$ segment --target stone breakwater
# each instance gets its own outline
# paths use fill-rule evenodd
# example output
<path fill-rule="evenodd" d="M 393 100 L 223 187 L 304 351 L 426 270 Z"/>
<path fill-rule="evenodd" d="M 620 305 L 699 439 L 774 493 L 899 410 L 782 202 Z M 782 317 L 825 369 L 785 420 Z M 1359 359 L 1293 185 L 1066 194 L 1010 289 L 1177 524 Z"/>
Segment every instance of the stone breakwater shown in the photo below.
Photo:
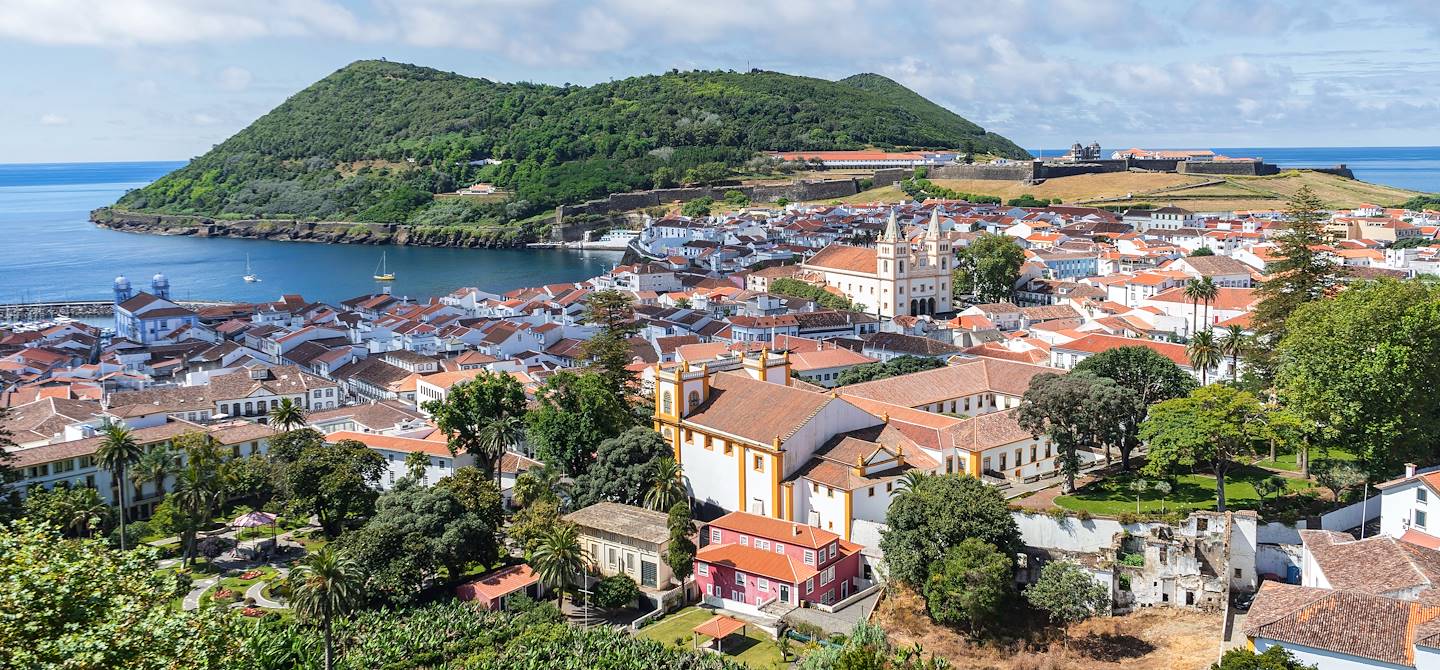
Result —
<path fill-rule="evenodd" d="M 519 227 L 473 227 L 461 226 L 429 227 L 400 224 L 329 221 L 307 221 L 280 219 L 247 219 L 231 220 L 192 215 L 151 214 L 105 207 L 91 211 L 90 220 L 99 226 L 119 231 L 146 234 L 212 237 L 339 244 L 388 244 L 441 247 L 482 248 L 518 247 L 535 240 L 543 231 Z"/>

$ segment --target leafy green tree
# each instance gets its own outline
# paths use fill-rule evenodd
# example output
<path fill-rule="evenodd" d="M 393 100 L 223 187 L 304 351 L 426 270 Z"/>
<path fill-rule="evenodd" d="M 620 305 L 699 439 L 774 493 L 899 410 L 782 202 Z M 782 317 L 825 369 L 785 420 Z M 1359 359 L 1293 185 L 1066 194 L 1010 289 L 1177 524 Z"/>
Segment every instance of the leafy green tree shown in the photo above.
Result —
<path fill-rule="evenodd" d="M 973 477 L 961 475 L 942 475 L 925 478 L 891 503 L 886 514 L 887 530 L 883 531 L 881 545 L 892 577 L 919 588 L 927 583 L 932 567 L 939 565 L 947 549 L 969 538 L 976 538 L 994 547 L 1005 556 L 1015 556 L 1021 549 L 1019 531 L 1005 501 L 996 489 Z"/>
<path fill-rule="evenodd" d="M 669 541 L 664 559 L 677 580 L 682 583 L 692 575 L 697 548 L 691 538 L 695 531 L 689 501 L 678 502 L 668 510 L 667 527 L 669 531 Z"/>
<path fill-rule="evenodd" d="M 430 463 L 430 456 L 421 451 L 415 451 L 407 454 L 405 460 L 405 465 L 407 473 L 406 477 L 418 484 L 424 484 L 426 471 Z"/>
<path fill-rule="evenodd" d="M 513 487 L 512 496 L 513 501 L 519 508 L 525 508 L 537 502 L 544 501 L 552 502 L 563 507 L 569 504 L 573 494 L 572 483 L 560 469 L 547 463 L 530 469 L 519 474 Z"/>
<path fill-rule="evenodd" d="M 1266 270 L 1270 276 L 1257 290 L 1258 301 L 1253 310 L 1253 324 L 1256 331 L 1272 345 L 1284 337 L 1290 315 L 1302 305 L 1319 300 L 1332 290 L 1339 282 L 1343 269 L 1329 259 L 1323 249 L 1333 241 L 1334 235 L 1327 229 L 1328 217 L 1322 201 L 1305 185 L 1290 198 L 1287 210 L 1287 227 L 1276 239 L 1274 254 L 1279 259 L 1268 264 Z"/>
<path fill-rule="evenodd" d="M 1334 500 L 1339 502 L 1343 493 L 1348 489 L 1359 486 L 1365 482 L 1367 478 L 1365 471 L 1360 467 L 1352 462 L 1337 460 L 1321 460 L 1316 463 L 1313 472 L 1316 482 L 1331 491 Z"/>
<path fill-rule="evenodd" d="M 406 483 L 381 496 L 376 504 L 375 514 L 360 528 L 341 537 L 341 546 L 367 576 L 368 591 L 389 603 L 402 604 L 413 601 L 442 569 L 449 579 L 456 579 L 470 563 L 489 565 L 498 558 L 497 528 L 488 525 L 479 513 L 466 508 L 449 488 L 437 486 L 425 487 Z"/>
<path fill-rule="evenodd" d="M 1063 491 L 1068 493 L 1074 490 L 1075 478 L 1080 468 L 1079 449 L 1105 450 L 1108 459 L 1110 446 L 1124 444 L 1124 424 L 1115 420 L 1133 409 L 1136 399 L 1130 390 L 1117 384 L 1114 380 L 1081 371 L 1063 375 L 1046 373 L 1035 376 L 1022 398 L 1016 417 L 1017 424 L 1037 436 L 1048 434 L 1057 450 L 1057 463 L 1064 476 Z"/>
<path fill-rule="evenodd" d="M 662 461 L 673 457 L 672 449 L 659 434 L 647 427 L 634 427 L 614 438 L 607 439 L 599 444 L 594 462 L 585 473 L 576 478 L 576 506 L 582 508 L 601 501 L 609 501 L 632 505 L 643 504 L 647 489 L 653 483 L 656 471 Z"/>
<path fill-rule="evenodd" d="M 786 277 L 772 280 L 768 286 L 769 292 L 774 294 L 807 299 L 822 307 L 839 310 L 860 310 L 861 308 L 851 303 L 847 298 L 830 292 L 819 286 L 795 279 Z"/>
<path fill-rule="evenodd" d="M 1208 383 L 1208 373 L 1218 365 L 1223 356 L 1222 349 L 1216 344 L 1212 331 L 1204 330 L 1194 334 L 1186 348 L 1186 352 L 1192 367 L 1200 372 L 1202 385 Z"/>
<path fill-rule="evenodd" d="M 699 164 L 685 173 L 685 181 L 689 184 L 711 184 L 726 180 L 730 175 L 731 171 L 724 163 L 713 161 Z"/>
<path fill-rule="evenodd" d="M 1024 591 L 1024 595 L 1033 606 L 1047 613 L 1053 622 L 1062 626 L 1068 636 L 1069 627 L 1096 614 L 1106 613 L 1110 610 L 1111 596 L 1109 588 L 1098 582 L 1080 565 L 1072 561 L 1058 560 L 1045 564 L 1037 581 Z"/>
<path fill-rule="evenodd" d="M 320 622 L 324 639 L 324 669 L 332 670 L 334 662 L 332 626 L 335 618 L 343 616 L 363 603 L 363 588 L 364 578 L 359 566 L 350 558 L 339 553 L 333 547 L 327 546 L 308 556 L 287 579 L 295 585 L 291 603 L 296 613 L 303 620 Z"/>
<path fill-rule="evenodd" d="M 571 474 L 583 473 L 593 460 L 595 447 L 606 440 L 617 436 L 635 424 L 635 414 L 612 384 L 613 380 L 599 373 L 577 374 L 562 370 L 551 376 L 536 394 L 536 407 L 526 416 L 528 441 L 535 449 L 540 460 L 558 467 Z"/>
<path fill-rule="evenodd" d="M 1256 456 L 1255 444 L 1269 435 L 1263 423 L 1265 412 L 1258 400 L 1252 394 L 1221 385 L 1199 387 L 1187 397 L 1165 401 L 1154 406 L 1141 428 L 1141 437 L 1149 446 L 1146 474 L 1162 477 L 1180 467 L 1205 466 L 1216 476 L 1217 510 L 1226 511 L 1225 480 L 1228 473 L 1240 459 Z"/>
<path fill-rule="evenodd" d="M 627 575 L 619 574 L 603 578 L 595 585 L 593 596 L 595 605 L 608 609 L 633 607 L 640 597 L 641 593 L 637 583 Z"/>
<path fill-rule="evenodd" d="M 166 484 L 170 475 L 180 467 L 179 456 L 169 444 L 161 443 L 148 448 L 130 469 L 130 475 L 131 479 L 137 487 L 147 484 L 154 484 L 157 493 L 166 490 Z"/>
<path fill-rule="evenodd" d="M 529 553 L 528 561 L 544 586 L 557 592 L 557 606 L 563 606 L 564 592 L 574 583 L 574 579 L 584 571 L 586 557 L 579 540 L 578 532 L 573 524 L 559 524 L 551 527 L 539 539 L 537 546 Z"/>
<path fill-rule="evenodd" d="M 584 352 L 594 363 L 602 377 L 617 396 L 624 397 L 634 382 L 634 374 L 627 369 L 633 358 L 628 339 L 638 331 L 639 325 L 635 322 L 633 312 L 633 297 L 616 289 L 592 292 L 586 300 L 583 321 L 598 326 L 600 330 L 585 343 Z"/>
<path fill-rule="evenodd" d="M 279 449 L 272 448 L 279 472 L 280 488 L 287 500 L 317 517 L 324 532 L 331 537 L 338 536 L 347 520 L 372 516 L 379 493 L 379 482 L 386 468 L 384 458 L 358 441 L 343 440 L 334 444 L 327 444 L 323 435 L 309 428 L 289 432 L 293 437 Z"/>
<path fill-rule="evenodd" d="M 548 532 L 555 526 L 568 524 L 563 519 L 558 503 L 551 500 L 538 500 L 532 502 L 514 515 L 506 529 L 507 536 L 527 553 L 535 550 Z"/>
<path fill-rule="evenodd" d="M 715 200 L 707 195 L 687 201 L 681 206 L 681 214 L 686 217 L 695 218 L 704 217 L 711 214 Z"/>
<path fill-rule="evenodd" d="M 1202 246 L 1192 251 L 1189 255 L 1191 257 L 1199 257 L 1214 256 L 1215 252 L 1208 246 Z"/>
<path fill-rule="evenodd" d="M 1203 298 L 1202 294 L 1204 290 L 1199 279 L 1192 278 L 1186 282 L 1184 289 L 1184 294 L 1192 303 L 1191 335 L 1192 337 L 1199 332 L 1206 330 L 1202 324 L 1199 314 L 1199 305 Z"/>
<path fill-rule="evenodd" d="M 291 431 L 306 424 L 306 415 L 304 409 L 290 398 L 286 397 L 281 399 L 279 403 L 269 411 L 270 423 L 283 431 Z"/>
<path fill-rule="evenodd" d="M 966 625 L 973 635 L 979 626 L 999 615 L 1009 596 L 1014 577 L 1013 572 L 1014 558 L 1003 554 L 981 540 L 972 537 L 947 550 L 940 565 L 932 568 L 924 592 L 928 610 L 935 621 L 951 625 Z"/>
<path fill-rule="evenodd" d="M 118 515 L 120 529 L 121 549 L 125 549 L 125 526 L 127 514 L 126 494 L 129 482 L 125 470 L 140 459 L 144 453 L 144 448 L 140 446 L 129 429 L 123 425 L 107 422 L 102 429 L 102 440 L 95 453 L 96 462 L 103 468 L 111 472 L 113 484 L 117 493 Z"/>
<path fill-rule="evenodd" d="M 1430 463 L 1440 456 L 1436 437 L 1440 431 L 1440 349 L 1440 285 L 1429 279 L 1403 281 L 1385 280 L 1355 284 L 1329 299 L 1308 303 L 1296 309 L 1285 324 L 1286 335 L 1275 349 L 1276 381 L 1279 397 L 1300 419 L 1319 428 L 1315 438 L 1322 449 L 1342 447 L 1359 455 L 1364 468 L 1374 479 L 1385 480 L 1407 462 Z"/>
<path fill-rule="evenodd" d="M 455 498 L 467 511 L 475 513 L 486 526 L 496 530 L 502 527 L 504 519 L 504 501 L 500 487 L 477 468 L 466 466 L 455 470 L 452 474 L 442 478 L 436 483 L 435 487 L 449 490 Z"/>
<path fill-rule="evenodd" d="M 647 508 L 658 511 L 667 510 L 678 504 L 688 501 L 688 490 L 685 484 L 682 468 L 673 458 L 665 457 L 657 461 L 651 476 L 651 481 L 645 493 L 644 504 Z"/>
<path fill-rule="evenodd" d="M 486 372 L 478 375 L 474 379 L 454 385 L 443 401 L 431 400 L 424 404 L 438 428 L 446 434 L 448 446 L 452 453 L 468 453 L 474 455 L 482 470 L 489 477 L 498 477 L 499 461 L 506 449 L 516 437 L 516 420 L 525 415 L 526 401 L 524 387 L 512 375 Z"/>
<path fill-rule="evenodd" d="M 1115 381 L 1117 385 L 1130 391 L 1131 401 L 1122 414 L 1117 415 L 1123 434 L 1118 446 L 1123 468 L 1128 471 L 1130 467 L 1130 457 L 1136 447 L 1140 447 L 1139 428 L 1152 405 L 1165 400 L 1185 396 L 1197 386 L 1194 378 L 1165 356 L 1147 347 L 1134 346 L 1109 349 L 1085 359 L 1072 369 L 1076 372 L 1086 372 Z"/>
<path fill-rule="evenodd" d="M 676 178 L 675 171 L 668 166 L 661 166 L 654 171 L 651 181 L 653 188 L 670 188 L 676 184 Z"/>
<path fill-rule="evenodd" d="M 35 523 L 46 523 L 60 530 L 70 537 L 93 537 L 97 531 L 102 531 L 114 517 L 114 510 L 104 503 L 95 489 L 86 487 L 73 488 L 57 487 L 50 489 L 36 487 L 30 491 L 24 500 L 22 508 L 25 518 Z"/>
<path fill-rule="evenodd" d="M 1220 660 L 1211 666 L 1211 670 L 1317 670 L 1317 666 L 1305 664 L 1299 661 L 1283 646 L 1273 645 L 1260 654 L 1243 647 L 1232 648 L 1224 653 Z"/>
<path fill-rule="evenodd" d="M 209 524 L 212 517 L 219 512 L 229 486 L 228 473 L 223 455 L 217 442 L 207 433 L 191 432 L 180 436 L 171 442 L 183 455 L 183 466 L 175 477 L 174 494 L 176 503 L 181 513 L 181 535 L 187 561 L 194 558 L 196 547 L 196 535 L 199 530 Z"/>
<path fill-rule="evenodd" d="M 956 300 L 972 293 L 980 303 L 991 303 L 1009 300 L 1020 275 L 1020 269 L 1025 260 L 1024 251 L 1012 236 L 985 233 L 981 235 L 968 245 L 957 249 L 952 281 L 953 290 Z"/>
<path fill-rule="evenodd" d="M 938 358 L 903 355 L 883 362 L 870 363 L 854 366 L 842 371 L 837 379 L 837 386 L 842 386 L 909 374 L 944 367 L 946 362 Z"/>

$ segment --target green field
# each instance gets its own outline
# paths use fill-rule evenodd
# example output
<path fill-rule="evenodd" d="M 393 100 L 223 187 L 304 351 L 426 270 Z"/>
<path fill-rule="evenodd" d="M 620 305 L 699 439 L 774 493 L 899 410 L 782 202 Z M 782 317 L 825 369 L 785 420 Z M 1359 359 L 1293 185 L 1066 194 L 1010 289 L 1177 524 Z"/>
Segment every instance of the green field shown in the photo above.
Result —
<path fill-rule="evenodd" d="M 1172 489 L 1168 496 L 1149 488 L 1139 495 L 1139 512 L 1143 514 L 1165 513 L 1179 511 L 1216 509 L 1214 476 L 1199 474 L 1186 474 L 1169 479 Z M 1137 513 L 1136 492 L 1130 489 L 1130 482 L 1136 478 L 1131 475 L 1117 475 L 1084 486 L 1073 494 L 1056 497 L 1055 504 L 1065 509 L 1112 516 L 1127 513 Z M 1226 491 L 1227 509 L 1258 509 L 1261 502 L 1253 484 L 1273 474 L 1253 466 L 1234 469 L 1227 478 Z M 1288 478 L 1286 493 L 1296 493 L 1314 487 L 1309 481 Z"/>
<path fill-rule="evenodd" d="M 637 633 L 637 637 L 658 641 L 665 645 L 689 650 L 693 648 L 694 635 L 691 630 L 714 616 L 714 612 L 696 607 L 689 607 L 666 617 L 642 629 Z M 763 632 L 753 626 L 746 626 L 743 639 L 735 634 L 726 639 L 724 650 L 726 654 L 756 670 L 785 667 L 775 641 Z M 709 638 L 701 638 L 701 644 L 705 643 Z"/>
<path fill-rule="evenodd" d="M 1291 472 L 1299 472 L 1298 459 L 1297 454 L 1279 454 L 1275 460 L 1265 460 L 1255 463 L 1260 467 Z M 1310 454 L 1312 468 L 1317 461 L 1325 460 L 1351 461 L 1356 460 L 1357 456 L 1350 452 L 1336 449 L 1324 454 L 1316 453 Z"/>

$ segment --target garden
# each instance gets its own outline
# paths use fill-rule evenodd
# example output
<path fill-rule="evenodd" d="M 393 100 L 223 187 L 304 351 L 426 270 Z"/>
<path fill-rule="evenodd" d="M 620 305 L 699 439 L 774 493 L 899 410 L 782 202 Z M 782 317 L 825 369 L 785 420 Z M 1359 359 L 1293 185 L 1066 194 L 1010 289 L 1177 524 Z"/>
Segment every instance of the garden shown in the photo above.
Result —
<path fill-rule="evenodd" d="M 669 647 L 692 651 L 694 642 L 693 629 L 716 615 L 714 611 L 692 606 L 671 614 L 640 630 L 636 637 L 657 641 Z M 757 627 L 750 625 L 745 628 L 743 638 L 733 635 L 725 640 L 724 651 L 725 655 L 745 664 L 754 670 L 787 667 L 782 660 L 781 651 L 776 641 Z M 702 637 L 702 644 L 709 640 Z"/>
<path fill-rule="evenodd" d="M 1116 473 L 1081 487 L 1071 494 L 1058 496 L 1054 503 L 1063 509 L 1100 515 L 1116 516 L 1126 514 L 1144 515 L 1182 513 L 1194 510 L 1212 510 L 1216 508 L 1216 480 L 1213 475 L 1194 473 L 1165 478 L 1147 478 L 1131 473 Z M 1227 509 L 1246 509 L 1275 513 L 1300 506 L 1308 508 L 1312 502 L 1318 502 L 1318 489 L 1308 480 L 1279 476 L 1260 467 L 1244 466 L 1233 468 L 1226 476 L 1225 494 Z"/>

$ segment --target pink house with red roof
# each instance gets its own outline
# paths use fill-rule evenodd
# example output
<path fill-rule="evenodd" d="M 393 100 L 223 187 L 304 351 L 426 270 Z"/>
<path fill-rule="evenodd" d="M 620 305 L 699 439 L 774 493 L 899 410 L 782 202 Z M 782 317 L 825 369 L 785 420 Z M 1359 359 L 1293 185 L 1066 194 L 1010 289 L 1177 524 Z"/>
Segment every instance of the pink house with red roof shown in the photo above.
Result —
<path fill-rule="evenodd" d="M 694 578 L 705 603 L 739 612 L 760 612 L 764 607 L 782 612 L 805 603 L 833 604 L 863 589 L 861 545 L 842 539 L 839 535 L 813 526 L 742 512 L 733 512 L 707 524 L 700 534 L 702 547 L 697 553 Z"/>

